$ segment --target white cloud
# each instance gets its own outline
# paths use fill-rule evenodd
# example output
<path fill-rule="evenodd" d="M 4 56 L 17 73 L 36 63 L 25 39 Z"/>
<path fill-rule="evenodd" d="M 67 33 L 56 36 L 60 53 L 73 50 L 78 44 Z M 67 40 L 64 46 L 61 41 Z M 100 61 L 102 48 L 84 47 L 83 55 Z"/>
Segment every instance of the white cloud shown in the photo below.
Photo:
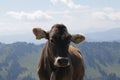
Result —
<path fill-rule="evenodd" d="M 35 11 L 31 13 L 23 12 L 24 11 L 19 12 L 11 11 L 6 13 L 8 14 L 6 15 L 9 15 L 17 19 L 26 19 L 30 20 L 41 19 L 53 19 L 53 17 L 44 12 L 40 11 Z"/>
<path fill-rule="evenodd" d="M 97 12 L 93 12 L 92 15 L 94 17 L 102 20 L 106 19 L 106 13 L 104 12 L 99 11 Z"/>
<path fill-rule="evenodd" d="M 120 12 L 112 12 L 114 13 L 110 13 L 108 16 L 109 19 L 114 20 L 120 20 Z"/>
<path fill-rule="evenodd" d="M 88 8 L 88 6 L 84 5 L 76 4 L 72 1 L 74 0 L 50 0 L 54 5 L 60 2 L 64 4 L 68 7 L 72 9 L 81 9 Z"/>
<path fill-rule="evenodd" d="M 59 1 L 57 0 L 49 0 L 53 3 L 51 4 L 55 4 Z"/>
<path fill-rule="evenodd" d="M 115 10 L 111 8 L 105 8 L 101 11 L 96 11 L 92 13 L 92 17 L 93 16 L 96 18 L 103 20 L 107 20 L 120 21 L 120 11 Z"/>

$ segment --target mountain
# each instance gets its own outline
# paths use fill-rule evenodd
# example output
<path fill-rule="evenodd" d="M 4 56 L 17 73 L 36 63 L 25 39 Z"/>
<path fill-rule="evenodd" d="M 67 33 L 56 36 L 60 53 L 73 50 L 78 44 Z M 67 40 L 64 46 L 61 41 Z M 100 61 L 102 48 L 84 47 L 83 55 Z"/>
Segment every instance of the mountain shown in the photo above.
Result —
<path fill-rule="evenodd" d="M 110 41 L 108 42 L 116 41 L 120 42 L 120 28 L 115 28 L 105 31 L 97 32 L 91 33 L 87 33 L 86 35 L 86 39 L 87 41 L 91 41 L 93 42 L 96 41 L 94 42 L 99 41 L 97 42 L 102 41 Z"/>
<path fill-rule="evenodd" d="M 6 44 L 0 43 L 0 80 L 38 80 L 37 71 L 36 73 L 37 66 L 39 59 L 40 55 L 41 55 L 40 53 L 42 49 L 44 44 L 36 45 L 32 43 L 20 42 L 15 42 L 17 43 L 10 44 Z M 81 51 L 84 58 L 85 70 L 85 80 L 120 80 L 120 42 L 84 42 L 78 45 L 73 45 L 77 47 L 81 50 Z"/>
<path fill-rule="evenodd" d="M 1 42 L 0 47 L 0 80 L 38 80 L 37 77 L 36 71 L 38 60 L 39 62 L 38 58 L 42 45 L 35 45 L 31 43 L 27 44 L 29 43 L 24 42 L 20 43 L 22 42 L 16 42 L 18 43 L 8 44 L 2 44 Z"/>
<path fill-rule="evenodd" d="M 84 57 L 85 68 L 86 74 L 86 79 L 84 80 L 120 80 L 120 72 L 119 74 L 120 70 L 119 68 L 120 66 L 120 43 L 118 42 L 86 42 L 77 46 L 82 52 Z"/>

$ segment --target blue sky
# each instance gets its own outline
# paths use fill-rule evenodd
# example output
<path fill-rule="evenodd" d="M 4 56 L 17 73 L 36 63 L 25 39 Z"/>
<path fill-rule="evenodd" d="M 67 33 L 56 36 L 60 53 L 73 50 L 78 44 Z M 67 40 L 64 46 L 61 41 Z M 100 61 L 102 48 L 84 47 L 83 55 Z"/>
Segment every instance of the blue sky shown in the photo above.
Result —
<path fill-rule="evenodd" d="M 34 36 L 32 33 L 32 28 L 36 27 L 40 27 L 47 31 L 49 30 L 52 25 L 56 23 L 60 23 L 65 24 L 70 32 L 71 33 L 85 33 L 101 31 L 106 30 L 113 28 L 120 28 L 120 4 L 119 6 L 120 0 L 3 0 L 1 1 L 0 2 L 0 42 L 9 43 L 20 41 L 35 42 Z"/>

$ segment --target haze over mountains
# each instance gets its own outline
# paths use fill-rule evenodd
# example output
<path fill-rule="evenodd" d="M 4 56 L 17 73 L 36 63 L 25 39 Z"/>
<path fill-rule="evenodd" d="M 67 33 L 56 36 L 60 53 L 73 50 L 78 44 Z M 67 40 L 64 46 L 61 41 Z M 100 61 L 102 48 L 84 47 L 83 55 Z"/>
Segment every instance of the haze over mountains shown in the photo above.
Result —
<path fill-rule="evenodd" d="M 90 32 L 92 33 L 88 32 L 90 33 L 85 32 L 86 41 L 91 42 L 100 42 L 105 41 L 109 42 L 116 41 L 120 42 L 120 28 L 115 28 L 107 30 L 96 32 Z M 38 43 L 36 44 L 40 43 L 38 44 L 45 42 L 44 40 L 40 41 L 38 40 L 36 41 L 35 37 L 32 32 L 32 31 L 33 30 L 29 31 L 29 33 L 20 34 L 8 35 L 0 35 L 0 42 L 4 43 L 8 43 L 21 42 L 25 42 Z"/>
<path fill-rule="evenodd" d="M 100 40 L 100 42 L 104 41 L 113 42 L 111 41 L 116 41 L 120 42 L 120 28 L 115 28 L 108 30 L 99 32 L 87 33 L 86 36 L 86 40 L 92 42 L 90 41 L 95 42 L 99 42 Z"/>

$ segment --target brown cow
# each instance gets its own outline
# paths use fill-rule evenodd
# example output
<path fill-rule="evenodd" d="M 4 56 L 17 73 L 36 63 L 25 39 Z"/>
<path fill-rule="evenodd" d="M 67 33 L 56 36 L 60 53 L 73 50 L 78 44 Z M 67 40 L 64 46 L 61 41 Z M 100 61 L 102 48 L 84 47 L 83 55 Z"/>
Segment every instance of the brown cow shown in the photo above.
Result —
<path fill-rule="evenodd" d="M 79 34 L 73 35 L 69 34 L 66 27 L 62 24 L 54 24 L 49 32 L 47 32 L 39 28 L 35 28 L 33 29 L 33 33 L 34 33 L 37 39 L 46 38 L 48 40 L 45 45 L 43 49 L 39 64 L 38 65 L 38 73 L 40 80 L 83 80 L 84 78 L 84 69 L 83 58 L 79 50 L 73 46 L 70 45 L 70 43 L 71 41 L 77 44 L 84 40 L 85 38 L 85 37 Z"/>

